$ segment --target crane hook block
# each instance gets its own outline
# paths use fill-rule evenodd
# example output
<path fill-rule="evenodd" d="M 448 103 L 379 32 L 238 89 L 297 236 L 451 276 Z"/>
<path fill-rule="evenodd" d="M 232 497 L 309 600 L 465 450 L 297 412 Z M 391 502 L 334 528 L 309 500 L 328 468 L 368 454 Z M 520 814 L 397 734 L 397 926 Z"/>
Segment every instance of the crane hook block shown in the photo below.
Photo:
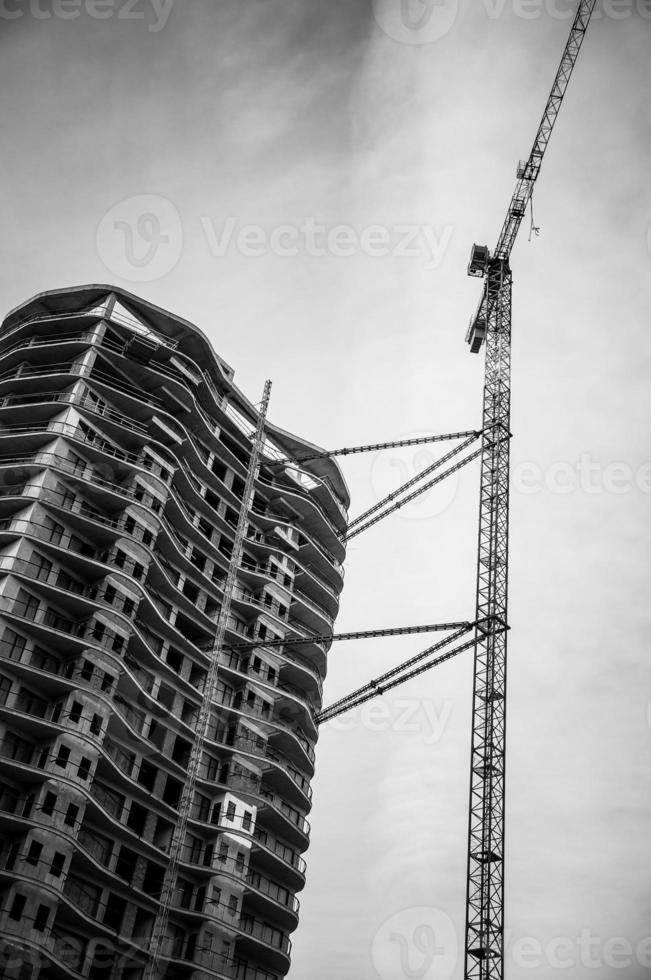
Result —
<path fill-rule="evenodd" d="M 478 353 L 486 337 L 486 319 L 482 316 L 477 314 L 470 322 L 469 328 L 465 338 L 470 347 L 471 353 Z"/>
<path fill-rule="evenodd" d="M 482 277 L 486 274 L 487 268 L 490 258 L 490 253 L 488 247 L 474 244 L 471 251 L 470 260 L 468 266 L 468 276 Z"/>

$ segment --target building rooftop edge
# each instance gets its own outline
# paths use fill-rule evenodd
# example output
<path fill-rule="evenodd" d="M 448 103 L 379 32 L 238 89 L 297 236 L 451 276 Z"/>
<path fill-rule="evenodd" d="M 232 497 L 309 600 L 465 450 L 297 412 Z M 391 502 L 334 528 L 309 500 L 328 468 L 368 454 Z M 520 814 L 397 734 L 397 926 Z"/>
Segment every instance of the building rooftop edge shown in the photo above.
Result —
<path fill-rule="evenodd" d="M 46 290 L 34 295 L 8 312 L 1 324 L 0 329 L 10 328 L 18 324 L 33 307 L 33 315 L 45 313 L 63 313 L 68 307 L 57 301 L 74 295 L 82 306 L 98 302 L 108 294 L 113 293 L 145 318 L 151 327 L 170 339 L 190 341 L 188 354 L 201 365 L 206 353 L 223 379 L 253 418 L 257 415 L 256 407 L 233 382 L 234 369 L 215 351 L 212 343 L 203 331 L 193 323 L 156 305 L 125 289 L 111 284 L 95 283 Z M 309 469 L 317 475 L 329 478 L 347 508 L 350 504 L 350 492 L 340 467 L 330 459 L 310 460 Z M 302 438 L 268 422 L 266 428 L 282 442 L 289 455 L 300 450 L 304 452 L 321 452 L 325 450 Z M 193 353 L 194 341 L 198 343 L 198 355 Z"/>

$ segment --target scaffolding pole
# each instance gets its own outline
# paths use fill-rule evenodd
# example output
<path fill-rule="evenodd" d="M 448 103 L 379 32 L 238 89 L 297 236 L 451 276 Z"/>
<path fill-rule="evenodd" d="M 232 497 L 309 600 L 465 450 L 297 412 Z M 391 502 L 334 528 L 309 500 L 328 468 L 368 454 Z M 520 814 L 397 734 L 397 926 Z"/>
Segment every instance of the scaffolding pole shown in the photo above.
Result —
<path fill-rule="evenodd" d="M 200 768 L 214 704 L 216 700 L 220 655 L 225 645 L 225 637 L 231 612 L 232 598 L 242 554 L 253 498 L 255 480 L 258 474 L 260 457 L 264 441 L 264 430 L 272 382 L 266 381 L 252 445 L 244 491 L 224 591 L 224 598 L 217 622 L 215 636 L 209 655 L 210 659 L 195 736 L 189 759 L 186 779 L 179 803 L 179 817 L 173 833 L 170 849 L 170 857 L 163 881 L 160 904 L 153 928 L 149 956 L 143 980 L 158 980 L 160 959 L 165 957 L 165 940 L 176 884 L 178 870 L 194 798 L 196 783 Z"/>

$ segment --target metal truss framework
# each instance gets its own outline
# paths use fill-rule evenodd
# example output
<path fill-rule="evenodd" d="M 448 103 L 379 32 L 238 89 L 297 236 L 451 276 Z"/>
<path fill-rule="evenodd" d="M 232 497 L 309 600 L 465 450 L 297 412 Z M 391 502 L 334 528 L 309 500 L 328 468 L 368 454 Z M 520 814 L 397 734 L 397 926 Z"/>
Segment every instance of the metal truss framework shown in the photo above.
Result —
<path fill-rule="evenodd" d="M 507 631 L 501 625 L 507 623 L 510 408 L 511 273 L 507 261 L 497 258 L 491 261 L 486 282 L 485 301 L 487 327 L 480 494 L 474 684 L 473 693 L 467 891 L 466 955 L 465 977 L 475 980 L 501 977 L 503 968 L 504 819 Z"/>
<path fill-rule="evenodd" d="M 160 903 L 152 931 L 149 956 L 143 980 L 159 980 L 161 973 L 159 967 L 161 958 L 165 958 L 167 926 L 177 884 L 178 869 L 186 834 L 212 714 L 217 700 L 217 687 L 221 652 L 224 647 L 226 631 L 231 612 L 232 598 L 238 569 L 241 562 L 244 544 L 264 440 L 264 430 L 272 382 L 267 380 L 257 420 L 242 499 L 224 591 L 224 598 L 217 622 L 215 636 L 209 656 L 210 660 L 186 776 L 178 807 L 179 814 L 170 845 L 170 856 L 163 880 Z"/>

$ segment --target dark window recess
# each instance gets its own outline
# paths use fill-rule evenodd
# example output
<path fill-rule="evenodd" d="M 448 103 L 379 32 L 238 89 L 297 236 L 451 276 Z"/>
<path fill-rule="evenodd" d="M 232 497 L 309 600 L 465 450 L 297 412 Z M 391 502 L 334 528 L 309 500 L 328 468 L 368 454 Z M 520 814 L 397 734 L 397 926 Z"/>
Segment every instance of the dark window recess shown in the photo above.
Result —
<path fill-rule="evenodd" d="M 159 690 L 157 697 L 157 700 L 169 710 L 171 710 L 174 702 L 175 694 L 174 689 L 164 684 L 161 684 Z"/>
<path fill-rule="evenodd" d="M 166 659 L 169 666 L 177 673 L 181 673 L 183 662 L 183 655 L 171 647 L 167 653 Z"/>
<path fill-rule="evenodd" d="M 130 812 L 127 821 L 127 826 L 138 835 L 141 836 L 143 832 L 147 818 L 147 809 L 144 807 L 134 802 L 131 806 Z"/>
<path fill-rule="evenodd" d="M 44 518 L 43 525 L 48 532 L 48 540 L 57 546 L 60 542 L 64 532 L 64 526 L 47 516 Z"/>
<path fill-rule="evenodd" d="M 65 860 L 65 855 L 60 852 L 55 852 L 50 867 L 50 874 L 56 877 L 60 877 L 63 871 Z"/>
<path fill-rule="evenodd" d="M 221 441 L 232 454 L 243 463 L 248 466 L 249 458 L 249 453 L 232 438 L 222 431 L 220 437 Z"/>
<path fill-rule="evenodd" d="M 35 867 L 38 863 L 42 852 L 43 846 L 40 842 L 35 841 L 31 841 L 25 858 L 25 862 Z"/>
<path fill-rule="evenodd" d="M 50 910 L 48 906 L 43 904 L 39 904 L 34 920 L 33 928 L 36 930 L 41 932 L 45 930 L 49 916 Z"/>
<path fill-rule="evenodd" d="M 83 780 L 87 780 L 89 776 L 91 767 L 91 760 L 86 757 L 82 757 L 78 767 L 78 774 L 79 778 Z"/>
<path fill-rule="evenodd" d="M 222 536 L 219 543 L 218 550 L 223 554 L 230 559 L 232 554 L 233 546 L 229 540 Z"/>
<path fill-rule="evenodd" d="M 32 810 L 35 800 L 35 793 L 30 793 L 26 798 L 23 805 L 22 816 L 26 819 L 30 819 Z"/>
<path fill-rule="evenodd" d="M 236 807 L 234 802 L 230 801 L 227 806 L 226 815 L 226 820 L 233 820 L 235 816 L 236 811 Z"/>
<path fill-rule="evenodd" d="M 53 813 L 57 802 L 57 795 L 49 791 L 45 795 L 41 809 L 43 814 L 50 817 Z"/>
<path fill-rule="evenodd" d="M 70 709 L 69 715 L 69 719 L 72 723 L 77 724 L 80 720 L 82 713 L 82 704 L 74 700 Z"/>
<path fill-rule="evenodd" d="M 103 918 L 103 921 L 106 926 L 117 931 L 120 929 L 126 906 L 125 900 L 113 893 L 109 893 L 107 900 Z"/>
<path fill-rule="evenodd" d="M 207 488 L 204 498 L 207 504 L 213 508 L 214 510 L 218 511 L 221 501 L 220 497 L 215 493 Z"/>
<path fill-rule="evenodd" d="M 168 775 L 163 794 L 163 801 L 174 808 L 178 805 L 182 788 L 182 783 Z"/>
<path fill-rule="evenodd" d="M 206 559 L 196 548 L 193 548 L 190 557 L 191 563 L 201 571 L 203 571 L 205 567 Z"/>
<path fill-rule="evenodd" d="M 104 637 L 106 630 L 106 624 L 99 620 L 96 620 L 93 625 L 91 634 L 94 639 L 101 641 Z"/>
<path fill-rule="evenodd" d="M 74 826 L 77 820 L 79 813 L 79 806 L 71 803 L 68 806 L 64 820 L 64 823 L 69 826 Z"/>
<path fill-rule="evenodd" d="M 115 866 L 115 873 L 121 878 L 127 882 L 131 882 L 134 873 L 136 868 L 137 854 L 126 846 L 122 846 Z"/>
<path fill-rule="evenodd" d="M 26 896 L 17 893 L 14 897 L 9 913 L 9 918 L 18 922 L 22 917 L 22 916 L 26 902 Z"/>
<path fill-rule="evenodd" d="M 144 760 L 141 764 L 139 772 L 136 780 L 146 789 L 150 792 L 152 792 L 154 787 L 158 770 L 154 765 Z"/>
<path fill-rule="evenodd" d="M 17 612 L 25 618 L 31 620 L 35 619 L 39 606 L 39 599 L 22 589 L 19 589 L 18 595 L 16 601 Z"/>
<path fill-rule="evenodd" d="M 211 800 L 209 798 L 201 794 L 197 794 L 196 801 L 197 808 L 196 819 L 203 822 L 207 822 L 209 818 Z"/>
<path fill-rule="evenodd" d="M 203 535 L 211 540 L 213 528 L 210 522 L 205 518 L 199 516 L 198 523 L 198 529 Z"/>
<path fill-rule="evenodd" d="M 26 639 L 18 634 L 10 628 L 6 628 L 3 634 L 2 641 L 2 645 L 4 654 L 9 660 L 19 661 L 21 658 L 26 645 Z"/>
<path fill-rule="evenodd" d="M 200 591 L 198 587 L 190 581 L 186 579 L 183 585 L 183 593 L 191 602 L 196 603 L 199 596 Z"/>
<path fill-rule="evenodd" d="M 189 763 L 190 755 L 191 743 L 177 735 L 176 737 L 172 754 L 173 761 L 185 767 Z"/>
<path fill-rule="evenodd" d="M 142 886 L 143 891 L 152 897 L 159 898 L 162 890 L 164 874 L 164 868 L 152 862 L 148 862 Z"/>
<path fill-rule="evenodd" d="M 241 499 L 243 495 L 245 487 L 245 482 L 239 477 L 235 476 L 233 480 L 232 487 L 232 491 L 237 497 Z"/>
<path fill-rule="evenodd" d="M 157 720 L 152 718 L 149 725 L 149 730 L 146 737 L 161 750 L 165 739 L 165 729 L 159 724 Z"/>
<path fill-rule="evenodd" d="M 98 714 L 93 714 L 90 724 L 90 733 L 97 736 L 101 733 L 102 725 L 102 717 Z"/>
<path fill-rule="evenodd" d="M 19 853 L 20 847 L 19 843 L 15 842 L 10 848 L 7 854 L 5 861 L 5 868 L 8 870 L 12 870 L 14 866 Z"/>
<path fill-rule="evenodd" d="M 12 681 L 8 677 L 0 675 L 0 705 L 6 704 L 9 693 L 12 685 Z"/>
<path fill-rule="evenodd" d="M 37 579 L 42 580 L 46 580 L 49 576 L 53 567 L 52 562 L 46 559 L 35 551 L 32 556 L 34 565 L 34 574 Z"/>
<path fill-rule="evenodd" d="M 70 749 L 66 746 L 61 745 L 58 750 L 57 756 L 55 757 L 54 762 L 57 766 L 64 767 L 67 765 L 70 755 Z"/>
<path fill-rule="evenodd" d="M 215 459 L 212 464 L 212 470 L 215 475 L 222 481 L 224 481 L 226 476 L 227 470 L 224 464 L 217 459 Z"/>

